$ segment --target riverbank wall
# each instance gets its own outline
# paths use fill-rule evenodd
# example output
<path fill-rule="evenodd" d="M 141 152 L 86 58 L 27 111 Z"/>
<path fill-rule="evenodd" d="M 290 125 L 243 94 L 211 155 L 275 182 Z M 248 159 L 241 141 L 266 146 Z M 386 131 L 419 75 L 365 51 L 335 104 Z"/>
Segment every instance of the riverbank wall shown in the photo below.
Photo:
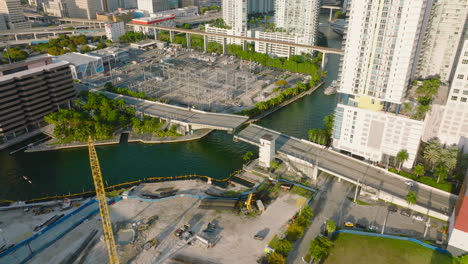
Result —
<path fill-rule="evenodd" d="M 151 133 L 143 134 L 138 134 L 131 132 L 128 133 L 129 135 L 128 142 L 131 143 L 157 144 L 172 143 L 177 143 L 191 141 L 201 139 L 209 134 L 214 130 L 208 129 L 200 129 L 191 134 L 185 136 L 177 137 L 154 137 Z M 29 147 L 24 152 L 38 152 L 59 150 L 79 148 L 84 148 L 89 146 L 86 142 L 76 142 L 61 144 L 56 144 L 56 141 L 53 139 L 38 145 Z M 120 144 L 120 137 L 127 132 L 123 132 L 116 135 L 112 139 L 106 140 L 100 140 L 94 141 L 94 145 L 97 146 L 115 145 Z"/>
<path fill-rule="evenodd" d="M 324 84 L 324 81 L 321 81 L 320 83 L 313 87 L 289 99 L 272 108 L 265 111 L 258 115 L 253 117 L 249 120 L 248 119 L 247 124 L 253 123 L 259 121 L 264 118 L 283 108 L 288 105 L 308 95 L 310 95 L 314 92 Z"/>

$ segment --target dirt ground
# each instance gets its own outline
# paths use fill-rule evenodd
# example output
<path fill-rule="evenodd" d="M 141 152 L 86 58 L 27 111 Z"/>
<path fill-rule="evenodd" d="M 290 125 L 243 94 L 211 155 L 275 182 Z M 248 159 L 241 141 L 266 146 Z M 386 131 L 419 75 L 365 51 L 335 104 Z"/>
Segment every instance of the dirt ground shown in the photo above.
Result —
<path fill-rule="evenodd" d="M 125 199 L 109 206 L 115 234 L 122 228 L 132 228 L 137 231 L 133 243 L 125 245 L 118 244 L 118 249 L 121 263 L 133 263 L 137 264 L 156 263 L 173 263 L 173 259 L 194 260 L 201 263 L 253 263 L 263 255 L 263 249 L 275 234 L 279 234 L 281 230 L 290 218 L 298 211 L 305 201 L 301 196 L 284 192 L 278 199 L 268 206 L 262 215 L 255 217 L 240 216 L 237 211 L 223 210 L 210 210 L 197 208 L 203 201 L 193 195 L 206 195 L 205 191 L 216 187 L 197 181 L 182 181 L 150 184 L 139 187 L 130 193 L 129 199 Z M 108 259 L 99 215 L 95 215 L 64 236 L 51 246 L 35 256 L 29 263 L 63 263 L 74 254 L 89 234 L 94 230 L 98 230 L 93 246 L 84 251 L 85 258 L 70 263 L 107 263 Z M 193 237 L 187 241 L 179 239 L 174 234 L 174 230 L 188 223 L 195 234 L 215 244 L 211 249 Z M 141 194 L 148 194 L 157 190 L 172 187 L 178 189 L 177 197 L 160 200 L 141 199 Z M 158 216 L 158 220 L 146 230 L 138 232 L 138 227 L 145 223 L 152 216 Z M 147 250 L 143 250 L 144 243 L 154 238 L 158 239 L 157 245 Z M 216 223 L 216 229 L 211 233 L 204 232 L 209 222 Z M 267 236 L 263 241 L 255 240 L 253 236 L 260 231 Z M 194 242 L 190 246 L 189 241 Z"/>

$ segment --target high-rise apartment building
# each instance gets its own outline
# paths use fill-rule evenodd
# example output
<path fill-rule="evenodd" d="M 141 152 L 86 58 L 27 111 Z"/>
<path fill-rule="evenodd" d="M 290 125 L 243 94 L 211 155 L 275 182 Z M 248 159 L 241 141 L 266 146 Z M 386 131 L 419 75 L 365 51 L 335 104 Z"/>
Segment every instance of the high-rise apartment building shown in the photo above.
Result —
<path fill-rule="evenodd" d="M 105 29 L 107 38 L 115 42 L 119 41 L 119 38 L 125 34 L 125 26 L 124 22 L 114 22 L 112 23 L 106 23 L 105 25 Z"/>
<path fill-rule="evenodd" d="M 277 28 L 283 29 L 289 34 L 296 35 L 298 38 L 298 43 L 300 44 L 315 45 L 317 40 L 317 36 L 319 21 L 320 0 L 275 0 L 275 24 Z"/>
<path fill-rule="evenodd" d="M 0 24 L 6 25 L 6 29 L 26 29 L 31 27 L 30 22 L 26 20 L 22 9 L 20 0 L 0 0 L 0 15 L 1 13 L 0 19 L 4 19 Z"/>
<path fill-rule="evenodd" d="M 340 94 L 340 100 L 336 109 L 333 136 L 333 147 L 370 160 L 380 162 L 388 162 L 389 157 L 394 156 L 401 150 L 408 150 L 409 158 L 403 165 L 410 168 L 415 159 L 424 129 L 424 122 L 411 119 L 400 114 L 400 110 L 409 82 L 413 78 L 416 64 L 416 59 L 420 45 L 420 39 L 429 13 L 428 0 L 400 1 L 378 1 L 364 0 L 362 1 L 352 1 L 348 7 L 349 15 L 346 38 L 344 45 L 345 52 L 341 68 L 340 86 L 338 90 Z"/>
<path fill-rule="evenodd" d="M 243 32 L 247 31 L 247 10 L 248 6 L 247 0 L 222 0 L 222 10 L 224 22 L 229 26 L 236 32 Z"/>
<path fill-rule="evenodd" d="M 468 34 L 465 35 L 461 44 L 461 49 L 458 54 L 454 67 L 455 71 L 451 80 L 450 89 L 445 105 L 434 105 L 427 120 L 427 127 L 423 138 L 423 142 L 435 137 L 439 138 L 442 144 L 450 145 L 454 144 L 456 145 L 465 152 L 468 153 Z"/>
<path fill-rule="evenodd" d="M 103 11 L 103 9 L 102 2 L 98 0 L 64 0 L 65 6 L 67 11 L 66 12 L 68 17 L 73 18 L 92 19 L 96 19 L 96 13 L 99 12 Z"/>
<path fill-rule="evenodd" d="M 438 0 L 433 3 L 427 27 L 422 45 L 421 55 L 419 58 L 417 76 L 423 78 L 439 76 L 442 81 L 448 82 L 453 74 L 453 68 L 458 46 L 465 26 L 467 22 L 468 6 L 468 1 L 452 0 Z"/>
<path fill-rule="evenodd" d="M 274 0 L 248 0 L 248 14 L 262 13 L 263 14 L 274 12 L 275 8 Z"/>
<path fill-rule="evenodd" d="M 143 10 L 149 13 L 150 14 L 162 11 L 168 10 L 169 8 L 168 1 L 166 0 L 139 0 L 137 1 L 138 9 Z"/>
<path fill-rule="evenodd" d="M 69 107 L 69 102 L 75 98 L 75 90 L 69 66 L 67 62 L 60 62 L 54 63 L 50 57 L 42 57 L 44 58 L 34 59 L 0 67 L 0 144 L 4 143 L 32 130 L 41 127 L 44 123 L 43 117 L 61 107 Z"/>

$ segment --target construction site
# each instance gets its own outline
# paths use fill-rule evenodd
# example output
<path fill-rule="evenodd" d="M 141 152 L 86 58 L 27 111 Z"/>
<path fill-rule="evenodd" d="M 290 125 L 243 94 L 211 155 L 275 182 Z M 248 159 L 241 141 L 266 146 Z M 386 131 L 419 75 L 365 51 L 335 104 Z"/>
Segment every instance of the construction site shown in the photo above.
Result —
<path fill-rule="evenodd" d="M 206 111 L 214 112 L 233 113 L 252 107 L 255 103 L 266 100 L 275 95 L 276 81 L 280 79 L 287 79 L 289 86 L 304 80 L 305 75 L 287 72 L 277 69 L 265 67 L 257 63 L 239 59 L 234 56 L 221 55 L 214 53 L 205 53 L 178 49 L 169 47 L 162 49 L 151 49 L 147 51 L 132 50 L 133 63 L 112 69 L 108 76 L 98 76 L 87 81 L 97 85 L 102 85 L 106 82 L 111 82 L 116 86 L 126 88 L 136 92 L 144 92 L 147 96 L 167 101 L 172 104 L 190 107 Z"/>
<path fill-rule="evenodd" d="M 307 203 L 309 196 L 302 196 L 295 192 L 288 192 L 293 188 L 297 188 L 293 184 L 281 183 L 262 173 L 240 170 L 223 179 L 214 179 L 204 176 L 185 176 L 156 179 L 158 182 L 132 183 L 119 184 L 124 188 L 107 193 L 93 139 L 89 136 L 88 143 L 90 166 L 95 188 L 96 198 L 92 194 L 82 197 L 59 199 L 59 197 L 39 199 L 35 202 L 24 202 L 2 203 L 0 218 L 0 233 L 3 243 L 0 249 L 0 263 L 16 264 L 23 263 L 59 263 L 63 264 L 92 263 L 253 263 L 263 257 L 265 249 L 274 236 L 283 234 L 287 225 Z M 312 194 L 315 190 L 304 190 Z"/>

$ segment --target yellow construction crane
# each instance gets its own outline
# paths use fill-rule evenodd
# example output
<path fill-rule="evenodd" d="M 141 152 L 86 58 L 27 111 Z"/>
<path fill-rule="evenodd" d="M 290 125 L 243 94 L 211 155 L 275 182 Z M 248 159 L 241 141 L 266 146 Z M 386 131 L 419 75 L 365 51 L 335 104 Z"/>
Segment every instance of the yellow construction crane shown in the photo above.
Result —
<path fill-rule="evenodd" d="M 90 164 L 97 198 L 99 206 L 101 219 L 103 226 L 103 231 L 106 244 L 108 252 L 109 262 L 111 264 L 119 264 L 119 261 L 115 242 L 110 217 L 103 181 L 100 167 L 98 158 L 92 137 L 90 136 L 88 139 L 88 144 Z"/>

